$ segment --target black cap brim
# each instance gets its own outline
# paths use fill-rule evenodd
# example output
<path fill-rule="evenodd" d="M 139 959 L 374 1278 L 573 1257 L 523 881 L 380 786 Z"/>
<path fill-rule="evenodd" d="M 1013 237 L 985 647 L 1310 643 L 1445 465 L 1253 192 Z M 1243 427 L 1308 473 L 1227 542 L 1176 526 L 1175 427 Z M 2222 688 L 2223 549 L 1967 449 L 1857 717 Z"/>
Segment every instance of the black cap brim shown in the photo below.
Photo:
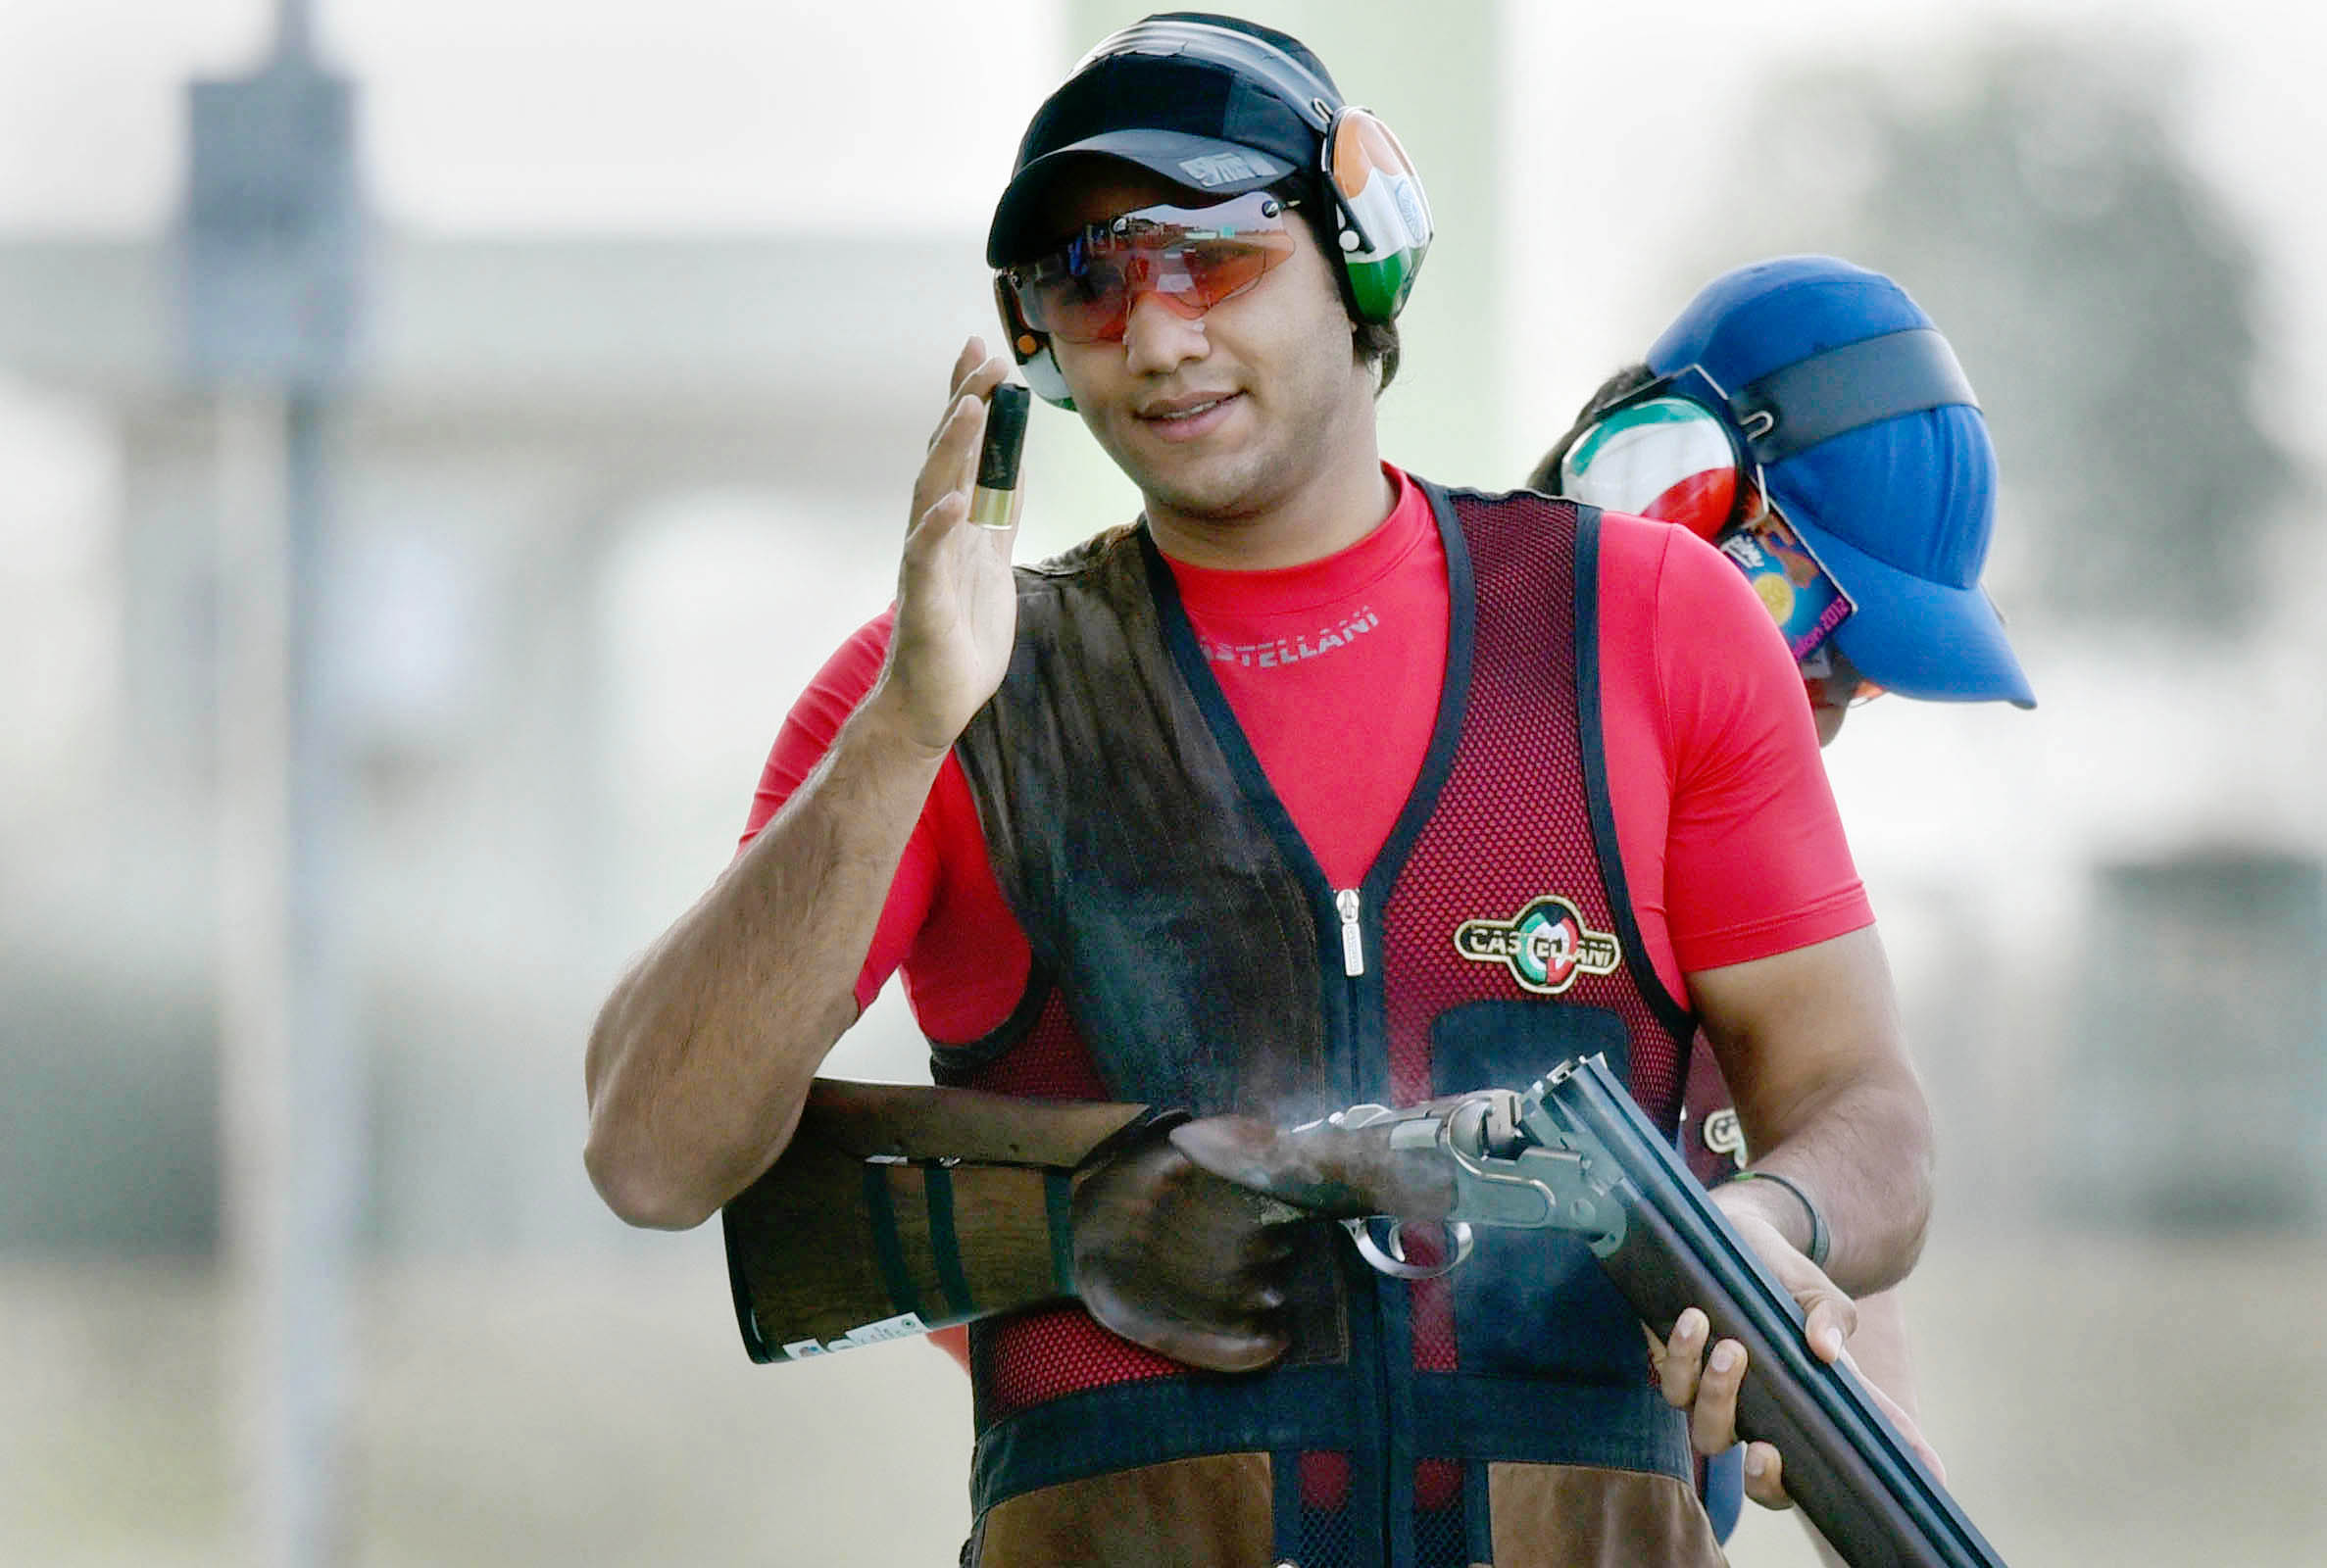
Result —
<path fill-rule="evenodd" d="M 1295 166 L 1280 157 L 1238 143 L 1177 131 L 1140 128 L 1107 131 L 1062 147 L 1030 162 L 1014 176 L 997 205 L 986 246 L 987 265 L 998 269 L 1033 259 L 1065 237 L 1045 208 L 1061 177 L 1098 159 L 1131 166 L 1188 194 L 1198 204 L 1208 204 L 1282 182 L 1297 172 Z"/>

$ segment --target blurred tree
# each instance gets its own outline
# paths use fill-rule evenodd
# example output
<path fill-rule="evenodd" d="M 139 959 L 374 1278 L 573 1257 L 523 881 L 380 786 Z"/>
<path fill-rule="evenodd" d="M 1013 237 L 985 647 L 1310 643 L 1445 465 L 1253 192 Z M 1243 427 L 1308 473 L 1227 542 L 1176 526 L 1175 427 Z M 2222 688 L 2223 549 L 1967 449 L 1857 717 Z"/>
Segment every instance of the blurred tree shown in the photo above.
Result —
<path fill-rule="evenodd" d="M 1771 84 L 1747 120 L 1738 211 L 1722 226 L 1723 246 L 1751 240 L 1753 255 L 1820 249 L 1883 270 L 1902 280 L 1949 333 L 1981 395 L 2005 474 L 2004 560 L 2024 557 L 2031 597 L 2061 619 L 2193 630 L 2239 625 L 2256 591 L 2256 546 L 2291 488 L 2291 462 L 2255 420 L 2255 269 L 2250 248 L 2184 151 L 2172 107 L 2178 60 L 2165 49 L 2084 38 L 2021 38 L 1953 62 L 1923 62 L 1910 81 L 1859 71 L 1811 73 Z"/>

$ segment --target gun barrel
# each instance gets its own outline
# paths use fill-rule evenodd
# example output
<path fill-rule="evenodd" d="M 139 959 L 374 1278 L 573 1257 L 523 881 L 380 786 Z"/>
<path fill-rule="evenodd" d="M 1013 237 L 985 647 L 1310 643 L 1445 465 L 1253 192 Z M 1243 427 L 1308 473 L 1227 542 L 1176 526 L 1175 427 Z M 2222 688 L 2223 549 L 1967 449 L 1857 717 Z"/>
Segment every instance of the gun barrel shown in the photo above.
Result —
<path fill-rule="evenodd" d="M 1668 1335 L 1681 1310 L 1693 1303 L 1707 1312 L 1714 1336 L 1738 1339 L 1748 1352 L 1748 1375 L 1740 1392 L 1738 1425 L 1746 1436 L 1774 1444 L 1784 1456 L 1787 1492 L 1854 1568 L 2004 1568 L 2003 1560 L 1885 1417 L 1854 1371 L 1818 1360 L 1807 1348 L 1802 1310 L 1747 1245 L 1599 1058 L 1564 1064 L 1540 1085 L 1544 1101 L 1579 1144 L 1598 1147 L 1624 1177 L 1617 1190 L 1626 1209 L 1623 1235 L 1601 1254 L 1601 1265 L 1637 1312 L 1659 1335 Z"/>

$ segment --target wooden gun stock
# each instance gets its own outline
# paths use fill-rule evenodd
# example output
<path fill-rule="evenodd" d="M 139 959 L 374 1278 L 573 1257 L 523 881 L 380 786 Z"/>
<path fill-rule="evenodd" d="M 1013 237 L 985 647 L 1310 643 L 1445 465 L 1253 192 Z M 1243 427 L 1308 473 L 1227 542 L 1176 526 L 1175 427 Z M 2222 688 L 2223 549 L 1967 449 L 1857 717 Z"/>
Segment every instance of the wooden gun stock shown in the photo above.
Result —
<path fill-rule="evenodd" d="M 748 1353 L 758 1362 L 796 1359 L 928 1330 L 1070 1295 L 1073 1289 L 1067 1219 L 1071 1172 L 1090 1154 L 1142 1120 L 1147 1107 L 1128 1104 L 1034 1102 L 965 1090 L 817 1080 L 784 1155 L 721 1210 L 726 1255 L 738 1322 Z"/>

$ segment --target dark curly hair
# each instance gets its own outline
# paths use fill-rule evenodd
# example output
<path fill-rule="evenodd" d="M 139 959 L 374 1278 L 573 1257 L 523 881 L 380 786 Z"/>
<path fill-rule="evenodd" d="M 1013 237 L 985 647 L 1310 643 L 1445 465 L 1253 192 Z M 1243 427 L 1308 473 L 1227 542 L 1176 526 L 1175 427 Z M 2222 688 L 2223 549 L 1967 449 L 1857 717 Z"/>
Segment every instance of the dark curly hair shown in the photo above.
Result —
<path fill-rule="evenodd" d="M 1395 321 L 1377 323 L 1360 322 L 1353 323 L 1353 347 L 1359 361 L 1379 372 L 1376 397 L 1387 390 L 1398 370 L 1401 351 L 1400 337 Z"/>

